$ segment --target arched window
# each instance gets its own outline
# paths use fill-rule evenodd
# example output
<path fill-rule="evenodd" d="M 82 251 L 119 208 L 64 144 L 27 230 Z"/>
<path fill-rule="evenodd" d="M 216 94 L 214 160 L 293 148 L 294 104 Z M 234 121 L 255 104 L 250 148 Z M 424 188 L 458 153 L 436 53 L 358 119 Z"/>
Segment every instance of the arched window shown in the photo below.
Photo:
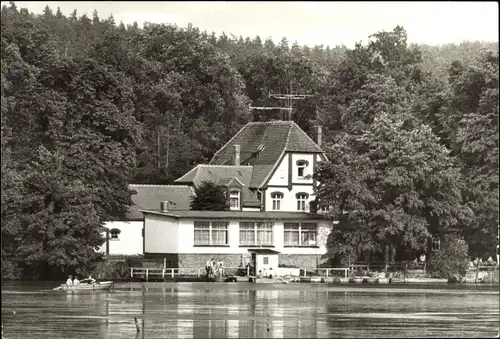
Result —
<path fill-rule="evenodd" d="M 309 199 L 309 194 L 305 193 L 298 193 L 296 194 L 297 202 L 297 210 L 300 211 L 306 211 L 307 201 L 308 197 Z"/>
<path fill-rule="evenodd" d="M 119 235 L 121 232 L 121 230 L 114 228 L 109 231 L 110 236 L 110 240 L 119 240 Z"/>
<path fill-rule="evenodd" d="M 241 197 L 240 190 L 238 189 L 230 189 L 229 193 L 230 207 L 231 210 L 239 210 L 240 208 L 240 203 Z"/>
<path fill-rule="evenodd" d="M 272 194 L 271 192 L 272 204 L 273 204 L 272 207 L 273 210 L 281 210 L 283 197 L 284 197 L 284 194 L 280 192 L 273 192 Z"/>
<path fill-rule="evenodd" d="M 296 162 L 297 166 L 297 174 L 298 178 L 304 178 L 307 174 L 308 161 L 304 160 L 300 160 Z"/>

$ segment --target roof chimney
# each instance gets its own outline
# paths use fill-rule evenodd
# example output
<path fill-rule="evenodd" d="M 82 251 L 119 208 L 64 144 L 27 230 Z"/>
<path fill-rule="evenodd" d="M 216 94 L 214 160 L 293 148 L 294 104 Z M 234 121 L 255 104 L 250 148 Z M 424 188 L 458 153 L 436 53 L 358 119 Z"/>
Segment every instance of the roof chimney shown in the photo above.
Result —
<path fill-rule="evenodd" d="M 320 148 L 322 145 L 322 126 L 316 126 L 317 132 L 317 144 Z"/>
<path fill-rule="evenodd" d="M 238 144 L 234 145 L 234 164 L 235 166 L 239 166 L 240 164 L 240 146 L 241 145 Z"/>

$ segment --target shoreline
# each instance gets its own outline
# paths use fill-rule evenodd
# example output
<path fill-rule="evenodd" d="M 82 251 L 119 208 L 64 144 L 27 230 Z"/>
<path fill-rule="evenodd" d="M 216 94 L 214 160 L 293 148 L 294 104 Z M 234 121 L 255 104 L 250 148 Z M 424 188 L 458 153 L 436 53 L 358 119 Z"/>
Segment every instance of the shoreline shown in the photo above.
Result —
<path fill-rule="evenodd" d="M 280 279 L 274 279 L 260 278 L 255 282 L 249 282 L 249 277 L 237 277 L 237 280 L 232 282 L 216 281 L 207 281 L 202 279 L 185 277 L 187 278 L 156 280 L 145 281 L 141 280 L 119 279 L 104 279 L 116 283 L 158 284 L 169 283 L 167 284 L 188 283 L 202 283 L 222 285 L 221 283 L 232 285 L 240 283 L 254 284 L 257 285 L 263 284 L 270 285 L 295 285 L 336 286 L 387 286 L 421 285 L 464 286 L 486 286 L 499 285 L 496 283 L 481 282 L 459 283 L 449 283 L 448 279 L 430 278 L 410 278 L 390 283 L 355 283 L 344 280 L 341 282 L 334 282 L 332 278 L 324 279 L 321 282 L 297 281 L 285 283 Z M 10 285 L 18 283 L 23 284 L 60 284 L 60 281 L 37 281 L 31 280 L 27 281 L 19 280 L 4 280 L 1 285 L 7 284 Z"/>

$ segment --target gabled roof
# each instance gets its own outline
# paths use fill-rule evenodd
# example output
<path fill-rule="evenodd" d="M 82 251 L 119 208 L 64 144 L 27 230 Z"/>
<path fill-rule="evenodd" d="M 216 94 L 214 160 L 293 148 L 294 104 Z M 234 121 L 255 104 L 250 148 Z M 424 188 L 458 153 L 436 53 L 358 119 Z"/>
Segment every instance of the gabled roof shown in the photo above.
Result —
<path fill-rule="evenodd" d="M 221 178 L 217 183 L 217 185 L 222 186 L 228 187 L 231 186 L 238 186 L 240 187 L 247 186 L 241 182 L 238 178 L 234 177 L 229 177 L 231 178 Z"/>
<path fill-rule="evenodd" d="M 246 125 L 227 143 L 218 151 L 210 161 L 210 165 L 218 165 L 231 164 L 233 160 L 234 149 L 234 145 L 240 145 L 240 163 L 246 165 L 254 165 L 250 187 L 257 188 L 263 185 L 264 181 L 276 165 L 282 154 L 286 152 L 323 153 L 323 151 L 297 124 L 292 121 L 270 121 L 268 122 L 250 122 Z"/>
<path fill-rule="evenodd" d="M 127 220 L 142 220 L 143 216 L 140 210 L 145 209 L 159 209 L 161 201 L 171 200 L 176 204 L 170 204 L 169 209 L 177 211 L 178 210 L 190 210 L 190 199 L 193 195 L 193 191 L 191 187 L 178 185 L 151 185 L 131 184 L 128 188 L 135 191 L 138 193 L 131 196 L 134 205 L 130 206 L 127 215 Z"/>

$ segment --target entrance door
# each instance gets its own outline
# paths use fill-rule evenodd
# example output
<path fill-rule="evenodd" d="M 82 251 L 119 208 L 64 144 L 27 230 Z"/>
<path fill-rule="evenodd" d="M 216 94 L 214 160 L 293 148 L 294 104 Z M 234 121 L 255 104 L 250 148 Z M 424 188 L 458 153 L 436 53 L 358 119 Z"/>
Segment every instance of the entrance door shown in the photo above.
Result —
<path fill-rule="evenodd" d="M 273 277 L 276 273 L 278 265 L 278 254 L 269 253 L 263 254 L 258 253 L 256 256 L 256 275 L 262 274 L 262 276 L 267 276 L 265 277 L 272 275 Z"/>

